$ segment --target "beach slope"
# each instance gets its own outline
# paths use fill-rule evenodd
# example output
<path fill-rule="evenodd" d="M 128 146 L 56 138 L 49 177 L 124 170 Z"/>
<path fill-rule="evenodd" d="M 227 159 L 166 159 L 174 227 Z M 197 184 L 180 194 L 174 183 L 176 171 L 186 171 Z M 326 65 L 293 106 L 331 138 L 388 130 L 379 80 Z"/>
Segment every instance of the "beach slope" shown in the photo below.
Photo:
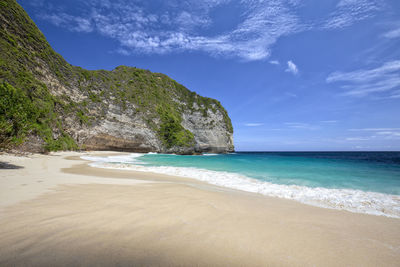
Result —
<path fill-rule="evenodd" d="M 400 261 L 400 219 L 352 213 L 309 206 L 295 202 L 212 186 L 193 180 L 163 175 L 127 171 L 98 169 L 87 166 L 87 162 L 79 159 L 79 153 L 61 153 L 49 155 L 33 155 L 26 158 L 0 154 L 0 266 L 7 266 L 108 266 L 112 265 L 159 266 L 348 266 L 397 266 Z"/>

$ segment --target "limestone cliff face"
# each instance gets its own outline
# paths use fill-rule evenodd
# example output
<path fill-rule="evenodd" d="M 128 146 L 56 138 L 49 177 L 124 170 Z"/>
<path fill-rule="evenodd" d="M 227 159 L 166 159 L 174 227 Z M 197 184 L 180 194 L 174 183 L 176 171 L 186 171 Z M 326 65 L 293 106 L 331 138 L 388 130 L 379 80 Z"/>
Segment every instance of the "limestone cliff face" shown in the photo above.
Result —
<path fill-rule="evenodd" d="M 205 116 L 199 112 L 191 113 L 183 113 L 183 121 L 182 123 L 184 127 L 194 133 L 196 142 L 195 149 L 197 151 L 214 152 L 218 153 L 231 152 L 234 150 L 232 133 L 229 132 L 224 121 L 224 115 L 220 112 L 214 112 L 208 111 L 206 116 Z"/>
<path fill-rule="evenodd" d="M 0 116 L 0 124 L 11 124 L 19 129 L 0 132 L 0 147 L 7 143 L 28 151 L 39 151 L 77 148 L 91 150 L 115 150 L 139 152 L 162 152 L 187 154 L 205 152 L 226 153 L 234 150 L 232 135 L 233 131 L 230 119 L 226 111 L 218 101 L 200 96 L 184 87 L 165 75 L 135 68 L 121 66 L 111 71 L 89 71 L 70 65 L 59 55 L 52 50 L 42 34 L 21 7 L 13 0 L 0 0 L 1 9 L 0 14 L 0 83 L 6 85 L 3 90 L 13 90 L 21 97 L 11 99 L 6 103 L 13 103 L 9 110 L 18 105 L 19 98 L 27 102 L 30 109 L 20 111 L 27 121 L 26 126 L 22 127 L 17 124 L 15 114 L 7 114 L 7 106 L 3 107 L 5 111 Z M 11 94 L 1 92 L 7 97 Z M 7 89 L 9 85 L 15 89 Z"/>
<path fill-rule="evenodd" d="M 155 131 L 146 124 L 146 117 L 142 114 L 135 114 L 134 108 L 123 111 L 117 106 L 110 103 L 107 107 L 105 117 L 90 126 L 82 127 L 71 119 L 69 127 L 72 137 L 87 149 L 94 150 L 117 150 L 139 152 L 162 152 L 188 154 L 205 152 L 224 153 L 233 151 L 233 145 L 232 134 L 228 132 L 224 124 L 223 115 L 218 112 L 214 113 L 210 112 L 206 118 L 199 112 L 190 113 L 190 112 L 182 113 L 182 126 L 194 134 L 194 144 L 190 146 L 174 146 L 167 148 L 160 139 L 156 131 Z M 155 120 L 157 127 L 160 122 Z M 92 115 L 99 115 L 93 112 Z"/>

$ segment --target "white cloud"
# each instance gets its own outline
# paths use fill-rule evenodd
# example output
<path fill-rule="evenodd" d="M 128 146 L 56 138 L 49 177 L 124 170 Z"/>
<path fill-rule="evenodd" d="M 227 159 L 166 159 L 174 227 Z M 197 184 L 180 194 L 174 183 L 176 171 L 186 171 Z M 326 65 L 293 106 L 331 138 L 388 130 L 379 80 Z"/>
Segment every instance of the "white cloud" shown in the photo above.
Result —
<path fill-rule="evenodd" d="M 248 127 L 256 127 L 264 125 L 263 123 L 245 123 L 244 125 Z"/>
<path fill-rule="evenodd" d="M 277 60 L 272 60 L 268 62 L 271 64 L 274 65 L 280 65 L 280 62 Z"/>
<path fill-rule="evenodd" d="M 326 80 L 327 83 L 334 83 L 338 82 L 342 83 L 341 88 L 346 89 L 344 95 L 361 96 L 366 96 L 373 93 L 378 93 L 387 92 L 400 87 L 400 60 L 394 60 L 396 61 L 385 62 L 382 66 L 375 68 L 369 69 L 365 69 L 349 72 L 335 72 L 329 75 Z"/>
<path fill-rule="evenodd" d="M 116 52 L 116 53 L 127 56 L 128 55 L 132 54 L 131 53 L 125 49 L 121 48 L 118 49 L 114 51 Z"/>
<path fill-rule="evenodd" d="M 297 122 L 287 122 L 283 124 L 290 128 L 297 129 L 314 130 L 318 129 L 318 127 L 316 127 L 307 123 Z"/>
<path fill-rule="evenodd" d="M 30 0 L 29 3 L 30 5 L 36 7 L 40 7 L 40 8 L 44 5 L 44 1 L 46 0 Z"/>
<path fill-rule="evenodd" d="M 396 91 L 392 93 L 393 94 L 387 97 L 390 99 L 396 99 L 400 98 L 400 90 L 398 91 Z"/>
<path fill-rule="evenodd" d="M 293 73 L 291 74 L 297 75 L 298 73 L 299 72 L 297 67 L 293 61 L 289 60 L 287 63 L 287 69 L 284 71 L 288 72 Z"/>
<path fill-rule="evenodd" d="M 378 140 L 400 140 L 400 131 L 393 131 L 388 130 L 384 131 L 373 131 L 373 135 L 368 136 L 364 137 L 351 137 L 346 139 L 354 141 L 359 140 L 357 141 L 368 140 L 373 140 L 371 139 Z"/>
<path fill-rule="evenodd" d="M 349 141 L 367 141 L 371 139 L 372 138 L 366 137 L 349 137 L 344 140 Z"/>
<path fill-rule="evenodd" d="M 398 38 L 400 38 L 400 28 L 399 28 L 392 30 L 383 34 L 383 37 L 391 39 Z"/>
<path fill-rule="evenodd" d="M 195 14 L 191 13 L 187 11 L 182 11 L 175 19 L 175 23 L 182 29 L 180 30 L 190 29 L 197 26 L 201 26 L 203 27 L 208 26 L 211 22 L 209 17 L 205 16 L 199 16 Z"/>
<path fill-rule="evenodd" d="M 187 51 L 203 51 L 215 55 L 220 55 L 232 57 L 238 57 L 245 60 L 259 60 L 267 58 L 270 54 L 269 48 L 282 36 L 291 34 L 299 30 L 301 24 L 297 16 L 292 13 L 283 0 L 274 0 L 266 2 L 260 1 L 243 0 L 239 3 L 243 6 L 243 18 L 234 29 L 226 33 L 212 36 L 206 36 L 198 34 L 197 28 L 207 27 L 213 24 L 209 13 L 212 9 L 230 1 L 226 0 L 192 1 L 183 2 L 178 6 L 174 6 L 173 1 L 166 1 L 161 5 L 160 10 L 147 11 L 136 3 L 117 0 L 111 4 L 107 1 L 88 1 L 90 12 L 87 16 L 86 21 L 81 21 L 81 17 L 76 17 L 64 14 L 56 14 L 40 17 L 58 26 L 77 31 L 91 31 L 93 26 L 97 32 L 114 39 L 118 40 L 123 48 L 142 53 L 161 53 Z M 81 27 L 69 27 L 71 23 L 79 20 Z"/>
<path fill-rule="evenodd" d="M 348 131 L 357 132 L 362 133 L 360 134 L 364 134 L 368 135 L 366 136 L 358 137 L 360 136 L 346 138 L 347 141 L 356 141 L 377 140 L 400 140 L 400 128 L 360 128 L 358 129 L 348 129 Z"/>
<path fill-rule="evenodd" d="M 381 0 L 341 0 L 337 5 L 335 11 L 331 13 L 328 19 L 323 23 L 322 28 L 329 29 L 339 29 L 350 26 L 355 23 L 369 18 L 374 16 L 376 11 L 380 10 L 383 5 Z"/>
<path fill-rule="evenodd" d="M 81 32 L 92 32 L 94 28 L 93 27 L 91 20 L 82 17 L 76 16 L 72 16 L 64 13 L 60 13 L 60 14 L 47 15 L 43 15 L 42 18 L 47 20 L 49 21 L 56 26 L 67 27 L 72 31 Z"/>
<path fill-rule="evenodd" d="M 358 128 L 354 129 L 347 129 L 350 131 L 370 131 L 374 132 L 387 131 L 395 131 L 399 130 L 400 132 L 400 128 Z"/>
<path fill-rule="evenodd" d="M 400 132 L 387 131 L 384 131 L 380 132 L 375 133 L 379 135 L 394 136 L 400 136 Z"/>
<path fill-rule="evenodd" d="M 368 82 L 381 77 L 389 73 L 396 72 L 400 69 L 400 60 L 393 61 L 387 62 L 381 66 L 373 69 L 365 70 L 359 70 L 345 73 L 341 72 L 335 72 L 329 75 L 326 82 L 348 81 L 355 82 L 361 82 L 368 81 Z"/>
<path fill-rule="evenodd" d="M 81 4 L 87 6 L 80 10 L 79 16 L 64 13 L 54 9 L 41 10 L 39 18 L 47 20 L 55 25 L 74 31 L 83 32 L 96 32 L 118 41 L 120 46 L 117 50 L 127 55 L 134 53 L 168 53 L 188 51 L 202 51 L 215 56 L 235 57 L 246 61 L 263 60 L 270 56 L 272 46 L 282 37 L 312 29 L 326 29 L 349 26 L 353 23 L 371 16 L 377 5 L 374 0 L 341 1 L 338 5 L 325 24 L 304 22 L 298 14 L 298 6 L 303 3 L 298 0 L 273 0 L 265 1 L 243 0 L 239 1 L 225 0 L 213 0 L 161 1 L 157 9 L 149 8 L 150 4 L 146 1 L 108 0 L 89 0 Z M 214 24 L 212 11 L 217 7 L 221 7 L 230 2 L 242 9 L 236 25 L 231 29 L 221 33 L 206 35 L 201 29 L 213 28 Z M 297 73 L 297 68 L 291 60 L 288 64 L 288 72 Z M 271 60 L 271 64 L 280 64 L 275 60 Z M 45 2 L 45 0 L 34 0 L 36 1 Z"/>

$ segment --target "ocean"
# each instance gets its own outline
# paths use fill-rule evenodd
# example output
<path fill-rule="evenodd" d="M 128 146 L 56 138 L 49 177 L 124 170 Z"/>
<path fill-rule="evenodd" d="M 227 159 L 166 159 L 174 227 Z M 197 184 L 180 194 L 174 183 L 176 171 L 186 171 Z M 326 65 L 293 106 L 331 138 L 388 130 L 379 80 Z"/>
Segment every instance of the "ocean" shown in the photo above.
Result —
<path fill-rule="evenodd" d="M 160 154 L 140 154 L 134 153 L 126 156 L 93 157 L 85 156 L 81 158 L 92 161 L 91 166 L 95 167 L 125 169 L 154 172 L 192 178 L 216 185 L 260 194 L 268 196 L 289 199 L 316 206 L 369 214 L 400 218 L 400 152 L 238 152 L 229 154 L 182 155 Z"/>

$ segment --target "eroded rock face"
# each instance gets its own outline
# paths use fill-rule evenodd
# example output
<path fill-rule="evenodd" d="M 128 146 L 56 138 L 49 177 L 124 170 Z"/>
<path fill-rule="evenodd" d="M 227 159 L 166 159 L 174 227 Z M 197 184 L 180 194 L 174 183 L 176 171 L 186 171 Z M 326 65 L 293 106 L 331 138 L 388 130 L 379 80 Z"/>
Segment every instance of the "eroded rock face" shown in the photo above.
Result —
<path fill-rule="evenodd" d="M 189 113 L 183 113 L 183 126 L 194 134 L 195 138 L 196 144 L 194 148 L 195 152 L 223 153 L 232 152 L 234 151 L 233 138 L 232 134 L 227 130 L 223 119 L 223 115 L 219 112 L 214 113 L 208 110 L 207 116 L 205 116 L 199 112 Z"/>
<path fill-rule="evenodd" d="M 222 113 L 218 112 L 214 113 L 210 111 L 206 117 L 199 112 L 188 112 L 182 114 L 182 126 L 194 134 L 195 146 L 185 147 L 176 147 L 166 148 L 155 131 L 148 126 L 145 122 L 145 116 L 140 113 L 134 113 L 132 109 L 126 110 L 124 114 L 117 105 L 109 104 L 106 113 L 105 118 L 94 122 L 91 126 L 81 125 L 74 120 L 70 120 L 68 131 L 83 148 L 89 150 L 113 150 L 146 153 L 151 152 L 189 154 L 206 152 L 211 153 L 226 153 L 234 151 L 233 139 L 232 134 L 226 128 Z M 95 117 L 98 112 L 94 109 L 90 115 Z M 158 121 L 152 121 L 157 125 L 161 122 Z"/>
<path fill-rule="evenodd" d="M 182 111 L 182 120 L 181 125 L 192 133 L 194 137 L 194 145 L 190 146 L 180 146 L 166 147 L 160 138 L 157 132 L 161 122 L 159 118 L 152 118 L 153 128 L 148 125 L 149 116 L 145 111 L 138 112 L 138 108 L 135 104 L 130 104 L 124 107 L 115 103 L 114 98 L 104 99 L 99 103 L 94 103 L 76 87 L 72 86 L 67 88 L 53 76 L 49 70 L 43 70 L 43 75 L 39 77 L 47 86 L 54 95 L 63 95 L 67 90 L 72 97 L 80 101 L 85 101 L 89 103 L 87 113 L 83 114 L 93 119 L 88 124 L 80 123 L 73 117 L 65 116 L 63 120 L 66 126 L 66 130 L 77 142 L 83 149 L 92 150 L 113 150 L 135 152 L 157 152 L 168 153 L 189 154 L 206 152 L 211 153 L 227 153 L 234 152 L 233 135 L 229 128 L 229 124 L 225 121 L 223 111 L 213 104 L 210 108 L 204 111 L 203 107 L 195 103 L 191 109 L 187 108 Z M 181 106 L 185 107 L 189 105 L 174 95 L 174 101 Z"/>
<path fill-rule="evenodd" d="M 82 123 L 72 116 L 63 116 L 64 129 L 77 143 L 82 149 L 91 150 L 111 150 L 146 153 L 153 152 L 188 154 L 207 152 L 210 153 L 225 153 L 234 152 L 233 137 L 224 118 L 224 114 L 217 108 L 213 106 L 212 109 L 208 109 L 206 114 L 197 110 L 201 107 L 195 106 L 193 110 L 188 109 L 182 112 L 182 120 L 181 125 L 192 133 L 194 137 L 194 146 L 175 146 L 167 148 L 160 138 L 156 130 L 160 125 L 161 121 L 157 118 L 152 118 L 153 128 L 148 126 L 146 112 L 138 112 L 136 106 L 132 104 L 124 108 L 111 99 L 105 99 L 100 103 L 92 103 L 89 98 L 80 92 L 78 88 L 72 86 L 68 89 L 62 84 L 47 70 L 40 73 L 44 74 L 38 77 L 41 81 L 45 83 L 53 95 L 65 94 L 65 90 L 76 100 L 89 102 L 87 111 L 84 115 L 92 118 L 90 123 Z M 40 150 L 39 146 L 32 144 L 26 144 L 23 148 L 35 147 L 35 150 Z M 36 142 L 37 138 L 29 138 L 27 142 Z M 182 106 L 187 105 L 184 103 L 180 103 Z M 57 134 L 56 130 L 53 135 Z"/>

